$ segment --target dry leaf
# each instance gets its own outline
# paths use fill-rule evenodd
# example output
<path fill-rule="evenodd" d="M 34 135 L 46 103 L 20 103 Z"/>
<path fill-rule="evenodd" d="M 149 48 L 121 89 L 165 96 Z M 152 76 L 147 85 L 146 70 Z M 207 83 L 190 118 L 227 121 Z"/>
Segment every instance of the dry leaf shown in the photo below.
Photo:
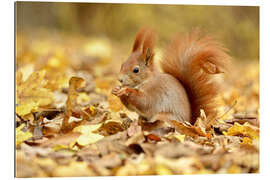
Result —
<path fill-rule="evenodd" d="M 41 147 L 52 147 L 56 145 L 63 145 L 70 146 L 70 144 L 74 144 L 78 138 L 81 134 L 82 133 L 76 132 L 71 132 L 73 133 L 69 133 L 62 135 L 60 135 L 56 137 L 50 139 L 41 144 Z"/>
<path fill-rule="evenodd" d="M 97 131 L 102 125 L 102 123 L 95 125 L 82 125 L 77 127 L 73 129 L 73 132 L 80 132 L 82 135 L 77 139 L 77 143 L 82 146 L 84 146 L 95 143 L 100 140 L 104 138 L 104 136 L 94 133 L 93 132 L 93 131 Z"/>
<path fill-rule="evenodd" d="M 115 96 L 110 94 L 108 97 L 109 107 L 112 111 L 117 112 L 124 109 L 124 106 L 119 98 Z"/>
<path fill-rule="evenodd" d="M 259 137 L 259 132 L 258 128 L 257 128 L 254 126 L 252 126 L 247 122 L 242 125 L 240 125 L 240 124 L 236 122 L 235 124 L 234 122 L 234 126 L 228 129 L 228 132 L 223 132 L 225 135 L 230 136 L 237 136 L 241 135 L 239 136 L 249 137 L 253 139 L 258 139 Z"/>
<path fill-rule="evenodd" d="M 27 131 L 25 132 L 21 130 L 24 128 L 25 124 L 21 124 L 20 126 L 16 128 L 16 146 L 20 145 L 21 143 L 27 140 L 33 136 L 31 132 Z"/>
<path fill-rule="evenodd" d="M 106 122 L 105 122 L 102 127 L 102 130 L 106 132 L 108 133 L 106 134 L 113 134 L 117 133 L 124 130 L 123 129 L 123 128 L 121 123 L 117 121 L 114 121 L 110 120 Z"/>
<path fill-rule="evenodd" d="M 175 133 L 174 133 L 173 137 L 174 137 L 178 140 L 183 143 L 185 139 L 186 134 L 185 136 L 185 134 Z"/>
<path fill-rule="evenodd" d="M 179 133 L 187 135 L 196 138 L 194 137 L 200 136 L 211 137 L 211 134 L 206 134 L 203 130 L 198 127 L 196 127 L 186 123 L 182 123 L 178 121 L 174 120 L 168 120 L 167 122 L 173 126 Z"/>
<path fill-rule="evenodd" d="M 16 128 L 16 177 L 106 176 L 127 175 L 152 175 L 230 173 L 260 173 L 259 157 L 260 153 L 259 130 L 259 63 L 255 61 L 236 62 L 228 75 L 224 74 L 225 80 L 221 87 L 224 91 L 218 94 L 223 98 L 217 100 L 221 106 L 216 109 L 218 114 L 223 115 L 219 120 L 218 124 L 212 124 L 213 118 L 206 117 L 203 109 L 195 124 L 176 121 L 164 122 L 165 121 L 148 122 L 136 113 L 125 108 L 120 99 L 111 94 L 111 89 L 116 85 L 117 77 L 121 63 L 125 58 L 123 54 L 125 48 L 117 42 L 97 38 L 87 37 L 80 35 L 43 30 L 40 34 L 38 30 L 28 35 L 22 32 L 17 31 L 16 45 L 16 125 L 25 124 Z M 213 64 L 209 61 L 201 65 L 202 73 L 217 74 L 223 71 Z M 157 49 L 157 61 L 161 51 Z M 119 59 L 114 61 L 111 54 Z M 215 77 L 218 81 L 223 78 Z M 64 128 L 60 129 L 63 123 Z"/>
<path fill-rule="evenodd" d="M 34 72 L 24 81 L 20 78 L 17 76 L 21 76 L 17 74 L 21 72 L 19 72 L 15 75 L 19 78 L 17 82 L 16 80 L 16 113 L 21 116 L 27 115 L 33 111 L 37 110 L 39 106 L 45 106 L 51 104 L 53 101 L 53 96 L 52 92 L 48 89 L 44 88 L 47 82 L 44 78 L 46 74 L 45 70 L 41 70 L 43 71 L 38 71 Z"/>
<path fill-rule="evenodd" d="M 146 136 L 148 140 L 153 141 L 161 141 L 161 138 L 158 136 L 154 134 L 149 134 Z"/>

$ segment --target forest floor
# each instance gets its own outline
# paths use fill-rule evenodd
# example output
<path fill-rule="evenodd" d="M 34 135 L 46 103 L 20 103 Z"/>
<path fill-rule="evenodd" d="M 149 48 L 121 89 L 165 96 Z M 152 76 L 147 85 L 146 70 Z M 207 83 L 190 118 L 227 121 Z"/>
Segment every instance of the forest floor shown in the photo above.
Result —
<path fill-rule="evenodd" d="M 188 174 L 239 173 L 259 173 L 259 66 L 258 61 L 243 61 L 237 64 L 230 75 L 226 77 L 225 92 L 220 95 L 221 107 L 217 109 L 220 115 L 210 133 L 205 133 L 204 129 L 198 124 L 191 127 L 186 127 L 185 133 L 180 133 L 173 128 L 164 128 L 155 134 L 148 131 L 152 126 L 138 119 L 138 114 L 129 111 L 123 106 L 118 98 L 111 94 L 111 90 L 116 84 L 116 75 L 119 70 L 121 62 L 128 56 L 130 50 L 108 40 L 81 36 L 72 36 L 62 33 L 40 33 L 29 36 L 25 34 L 17 34 L 16 53 L 16 177 L 59 177 L 92 176 L 155 175 Z M 198 119 L 206 118 L 203 111 Z M 69 122 L 61 129 L 63 122 Z"/>

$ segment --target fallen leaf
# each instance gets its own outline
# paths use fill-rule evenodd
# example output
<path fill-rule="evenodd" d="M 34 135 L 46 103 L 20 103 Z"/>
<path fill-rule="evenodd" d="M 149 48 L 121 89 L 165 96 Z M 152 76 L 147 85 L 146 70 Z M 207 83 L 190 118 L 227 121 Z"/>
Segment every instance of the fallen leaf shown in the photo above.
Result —
<path fill-rule="evenodd" d="M 83 134 L 77 139 L 77 143 L 82 146 L 84 146 L 95 143 L 100 140 L 104 138 L 104 136 L 98 134 L 90 133 L 85 133 L 87 134 Z"/>
<path fill-rule="evenodd" d="M 110 94 L 109 96 L 108 94 L 108 97 L 109 107 L 112 111 L 117 112 L 124 109 L 124 106 L 119 98 L 115 96 Z"/>
<path fill-rule="evenodd" d="M 252 139 L 251 139 L 248 137 L 243 137 L 241 144 L 252 144 Z"/>
<path fill-rule="evenodd" d="M 173 136 L 178 140 L 183 143 L 185 139 L 185 134 L 175 133 Z"/>
<path fill-rule="evenodd" d="M 102 125 L 102 123 L 94 125 L 82 125 L 77 127 L 73 129 L 73 132 L 80 132 L 81 134 L 79 138 L 77 139 L 77 143 L 82 146 L 84 146 L 95 143 L 100 140 L 104 138 L 104 136 L 94 133 L 93 132 L 93 131 L 97 131 Z"/>
<path fill-rule="evenodd" d="M 82 92 L 78 94 L 77 100 L 77 104 L 81 104 L 87 102 L 88 102 L 92 99 L 88 96 L 88 94 L 84 92 Z"/>
<path fill-rule="evenodd" d="M 198 136 L 204 136 L 210 138 L 211 136 L 211 134 L 206 134 L 203 130 L 198 127 L 196 127 L 190 124 L 184 123 L 174 120 L 168 120 L 167 122 L 173 126 L 179 133 L 187 135 L 192 137 L 195 138 Z"/>
<path fill-rule="evenodd" d="M 92 116 L 95 116 L 97 114 L 97 110 L 96 107 L 95 107 L 91 105 L 91 106 L 88 107 L 84 109 L 84 111 Z"/>
<path fill-rule="evenodd" d="M 53 94 L 50 90 L 45 88 L 45 86 L 47 82 L 44 78 L 46 74 L 46 73 L 45 69 L 41 71 L 37 71 L 32 73 L 26 80 L 27 81 L 20 80 L 18 73 L 20 73 L 21 72 L 17 72 L 18 81 L 16 81 L 16 113 L 21 116 L 27 115 L 33 111 L 37 110 L 39 106 L 45 106 L 51 104 L 53 101 Z"/>
<path fill-rule="evenodd" d="M 106 132 L 108 132 L 106 133 L 110 135 L 112 134 L 119 133 L 117 132 L 123 131 L 122 123 L 118 122 L 119 121 L 114 121 L 110 120 L 106 122 L 105 122 L 102 127 L 102 130 Z"/>
<path fill-rule="evenodd" d="M 154 134 L 150 134 L 146 136 L 148 140 L 153 141 L 161 141 L 161 138 L 158 136 Z"/>
<path fill-rule="evenodd" d="M 235 124 L 234 122 L 234 126 L 228 129 L 228 132 L 223 132 L 225 135 L 230 136 L 237 136 L 241 135 L 239 136 L 249 137 L 253 139 L 258 139 L 259 137 L 259 132 L 258 128 L 257 128 L 254 126 L 252 126 L 247 122 L 242 125 L 236 122 Z"/>
<path fill-rule="evenodd" d="M 63 145 L 70 146 L 70 144 L 75 144 L 73 143 L 77 141 L 77 140 L 81 134 L 82 133 L 76 132 L 70 132 L 72 133 L 68 133 L 63 135 L 59 135 L 46 141 L 39 146 L 44 147 L 52 147 L 56 145 Z"/>
<path fill-rule="evenodd" d="M 78 77 L 71 77 L 69 81 L 68 97 L 66 103 L 66 110 L 64 119 L 62 125 L 61 130 L 64 132 L 69 131 L 73 126 L 74 125 L 69 125 L 69 120 L 71 116 L 77 116 L 79 117 L 84 114 L 84 113 L 80 107 L 79 105 L 78 107 L 77 100 L 78 94 L 77 89 L 84 86 L 85 85 L 85 81 L 82 78 Z"/>
<path fill-rule="evenodd" d="M 100 124 L 90 125 L 82 125 L 77 127 L 73 129 L 73 132 L 79 132 L 83 134 L 85 134 L 89 132 L 97 131 L 102 125 L 102 123 L 98 123 Z"/>
<path fill-rule="evenodd" d="M 68 94 L 68 98 L 66 103 L 67 109 L 68 114 L 70 115 L 73 113 L 71 112 L 76 112 L 77 99 L 78 95 L 77 89 L 84 86 L 85 81 L 82 78 L 78 77 L 71 77 L 69 81 L 69 87 Z"/>
<path fill-rule="evenodd" d="M 21 130 L 23 129 L 25 125 L 24 123 L 22 124 L 18 127 L 16 129 L 16 146 L 18 146 L 23 142 L 27 140 L 33 136 L 31 132 L 27 131 L 25 132 Z"/>

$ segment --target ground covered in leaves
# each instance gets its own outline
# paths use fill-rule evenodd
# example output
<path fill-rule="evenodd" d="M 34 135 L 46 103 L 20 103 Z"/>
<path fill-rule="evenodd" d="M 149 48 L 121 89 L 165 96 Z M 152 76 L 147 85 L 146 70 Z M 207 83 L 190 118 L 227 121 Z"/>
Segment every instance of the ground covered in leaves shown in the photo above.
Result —
<path fill-rule="evenodd" d="M 205 117 L 203 110 L 194 126 L 187 124 L 175 124 L 175 127 L 164 127 L 152 132 L 152 127 L 159 127 L 159 122 L 151 124 L 139 119 L 136 113 L 128 111 L 121 103 L 118 98 L 111 94 L 111 90 L 116 84 L 116 75 L 122 62 L 128 55 L 129 49 L 107 39 L 100 39 L 54 32 L 49 34 L 43 31 L 29 35 L 17 33 L 16 52 L 16 177 L 56 177 L 87 176 L 154 175 L 187 174 L 238 173 L 259 173 L 259 66 L 257 61 L 244 61 L 233 69 L 224 86 L 225 92 L 221 95 L 220 102 L 222 106 L 218 110 L 220 115 L 215 126 L 209 131 L 205 131 L 201 123 Z"/>

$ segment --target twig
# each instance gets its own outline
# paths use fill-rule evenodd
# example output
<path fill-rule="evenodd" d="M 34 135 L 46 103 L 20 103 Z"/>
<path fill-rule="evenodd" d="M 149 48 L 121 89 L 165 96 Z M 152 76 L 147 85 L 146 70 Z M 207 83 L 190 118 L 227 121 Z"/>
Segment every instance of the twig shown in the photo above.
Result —
<path fill-rule="evenodd" d="M 220 119 L 224 116 L 230 111 L 231 111 L 231 110 L 237 103 L 237 99 L 232 106 L 222 115 L 218 118 L 216 119 Z"/>

